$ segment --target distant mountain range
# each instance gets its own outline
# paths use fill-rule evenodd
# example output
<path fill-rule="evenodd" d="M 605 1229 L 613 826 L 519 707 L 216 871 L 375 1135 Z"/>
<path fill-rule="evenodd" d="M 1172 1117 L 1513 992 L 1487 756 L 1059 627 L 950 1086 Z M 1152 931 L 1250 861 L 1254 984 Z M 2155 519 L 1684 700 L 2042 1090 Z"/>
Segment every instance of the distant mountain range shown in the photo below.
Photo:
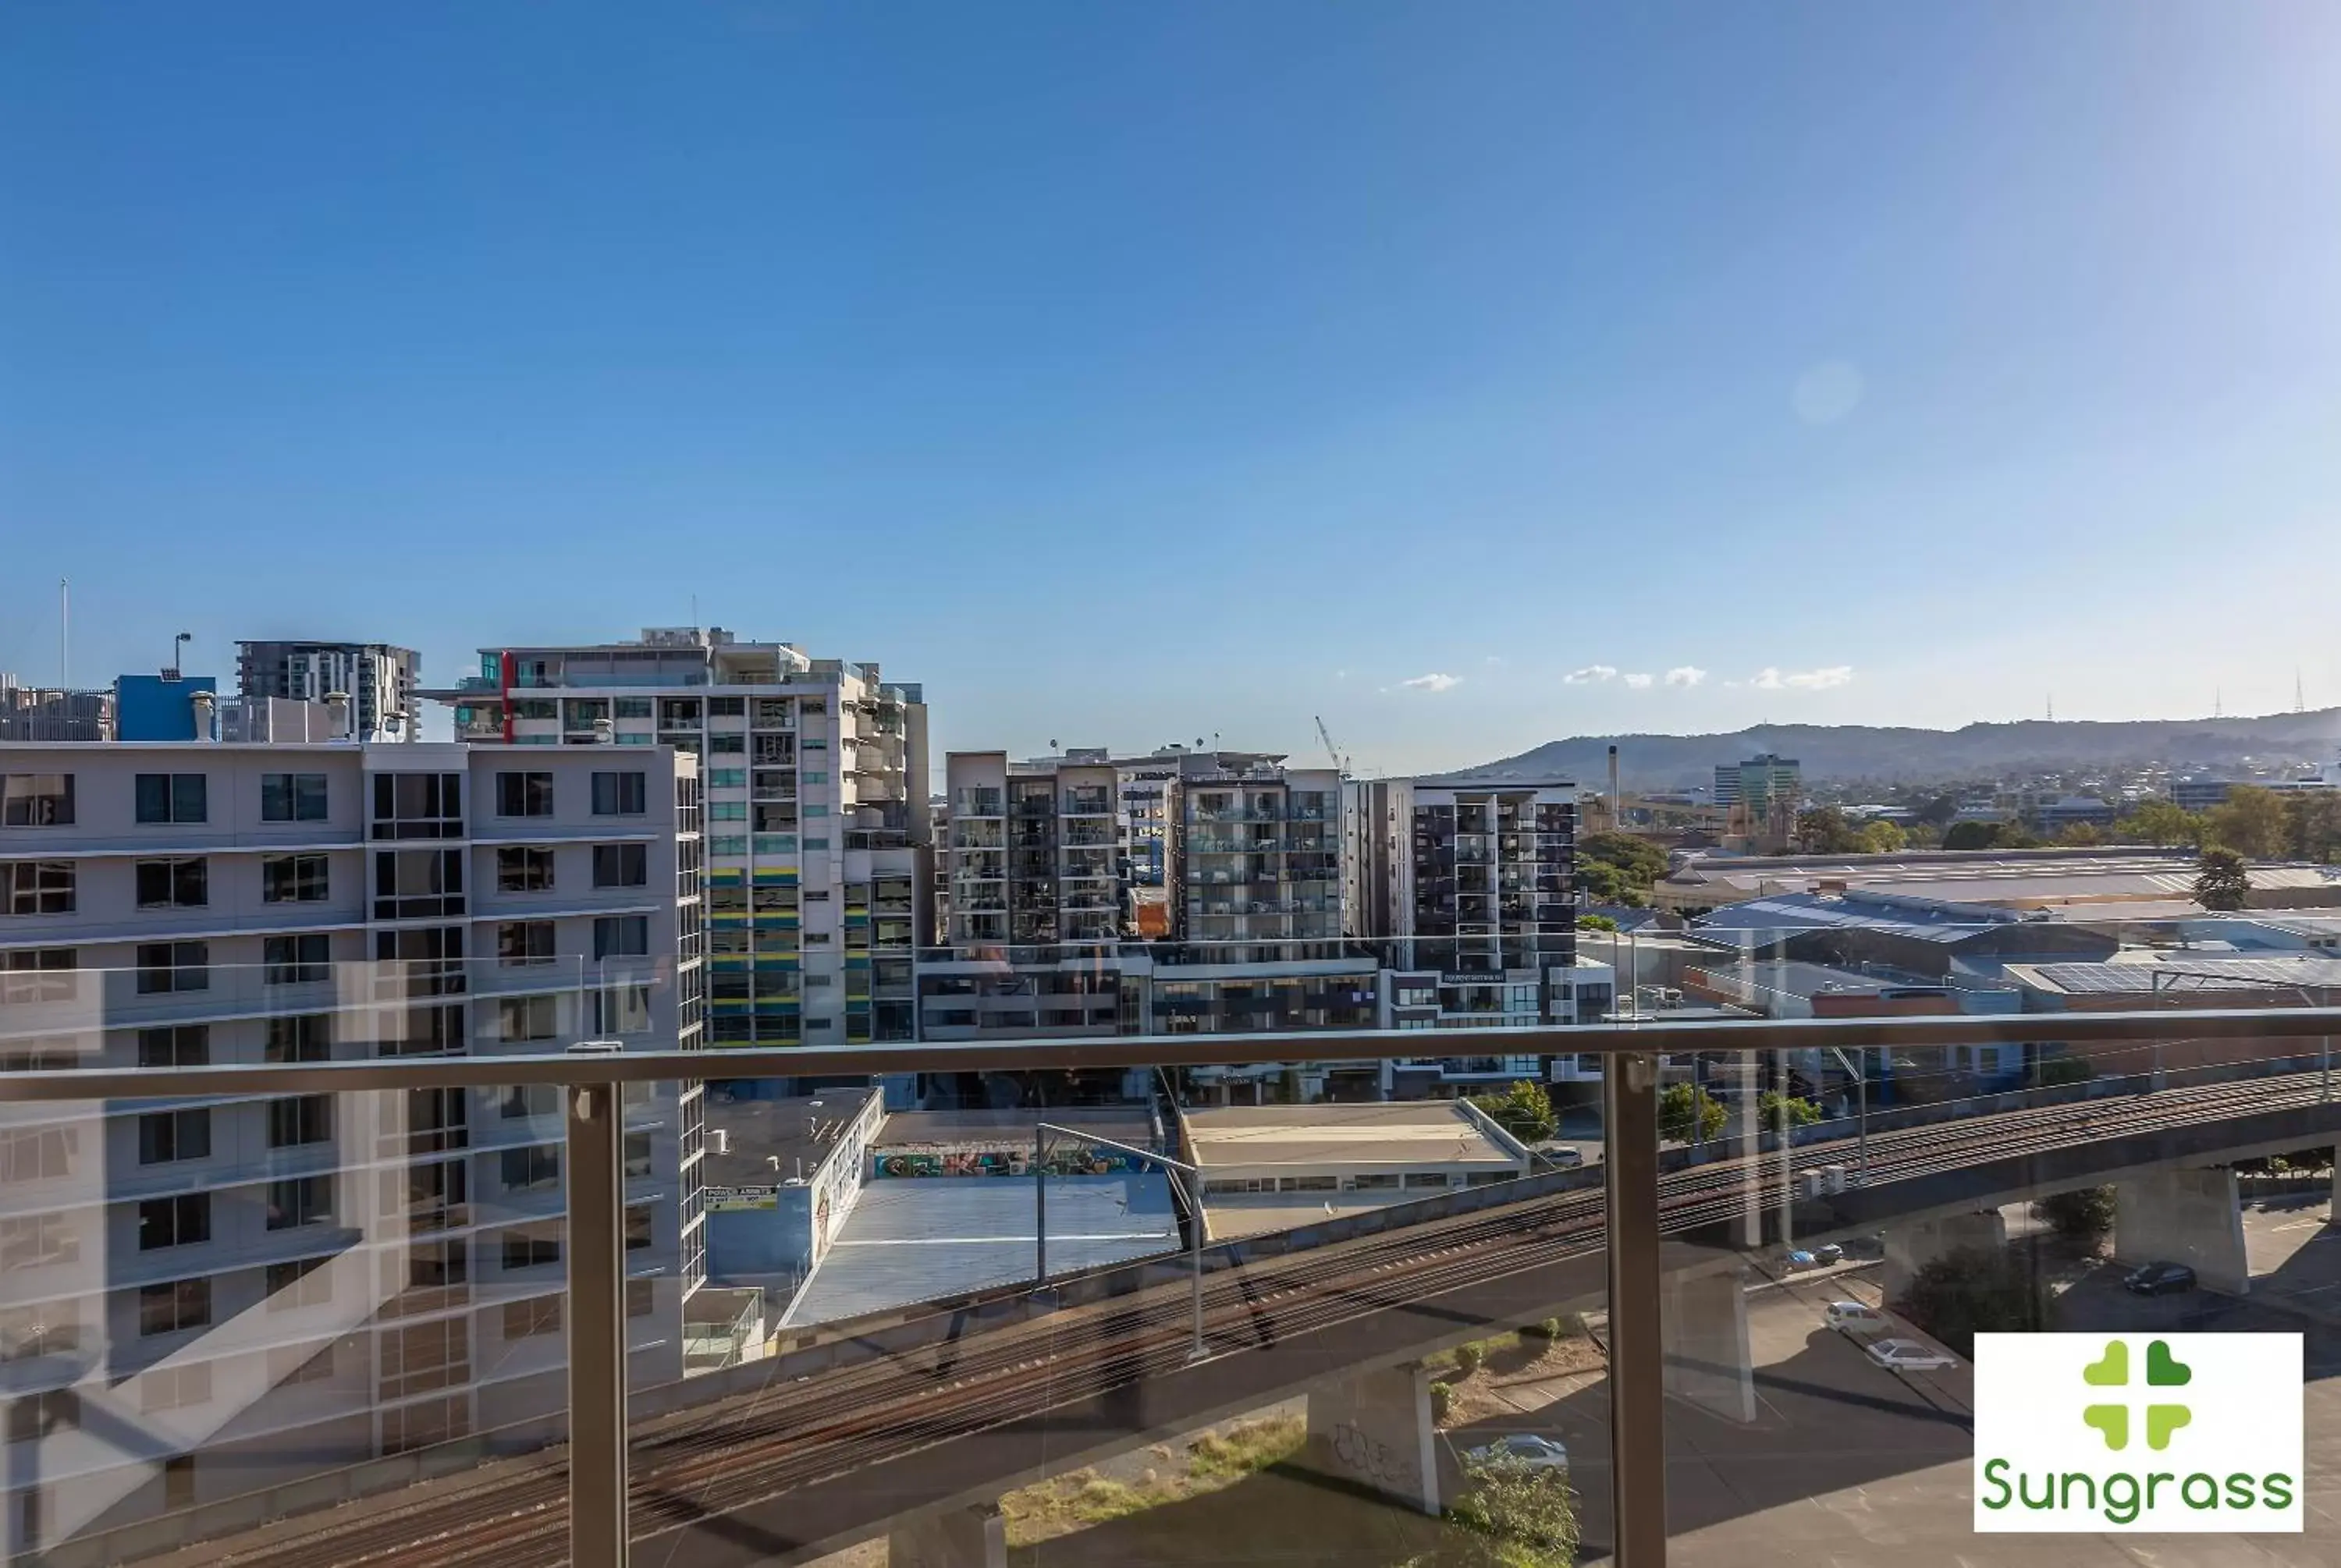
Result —
<path fill-rule="evenodd" d="M 1687 736 L 1653 734 L 1579 737 L 1552 741 L 1516 756 L 1444 776 L 1448 780 L 1508 776 L 1567 779 L 1590 788 L 1606 784 L 1609 746 L 1617 745 L 1623 787 L 1639 791 L 1711 783 L 1713 767 L 1768 752 L 1799 759 L 1808 781 L 1944 782 L 1993 779 L 2049 771 L 2087 772 L 2162 765 L 2179 770 L 2226 774 L 2324 763 L 2341 747 L 2341 708 L 2250 717 L 2105 722 L 2044 720 L 1971 724 L 1955 730 L 1868 726 L 1766 725 L 1734 732 Z"/>

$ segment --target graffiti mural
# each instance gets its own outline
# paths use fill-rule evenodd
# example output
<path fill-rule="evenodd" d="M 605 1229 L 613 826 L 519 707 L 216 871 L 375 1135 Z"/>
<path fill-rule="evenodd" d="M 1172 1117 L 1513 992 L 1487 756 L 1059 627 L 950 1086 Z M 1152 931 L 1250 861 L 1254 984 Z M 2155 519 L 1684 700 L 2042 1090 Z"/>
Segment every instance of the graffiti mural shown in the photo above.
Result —
<path fill-rule="evenodd" d="M 880 1153 L 872 1156 L 872 1175 L 892 1178 L 1018 1176 L 1031 1175 L 1031 1150 L 1024 1148 L 989 1148 L 980 1149 Z M 1136 1173 L 1150 1168 L 1150 1163 L 1116 1150 L 1076 1145 L 1050 1150 L 1046 1164 L 1048 1173 L 1054 1176 L 1101 1176 Z"/>
<path fill-rule="evenodd" d="M 1402 1494 L 1414 1492 L 1420 1485 L 1420 1473 L 1418 1465 L 1400 1452 L 1350 1422 L 1343 1421 L 1333 1427 L 1330 1445 L 1337 1459 L 1345 1468 L 1380 1489 Z"/>

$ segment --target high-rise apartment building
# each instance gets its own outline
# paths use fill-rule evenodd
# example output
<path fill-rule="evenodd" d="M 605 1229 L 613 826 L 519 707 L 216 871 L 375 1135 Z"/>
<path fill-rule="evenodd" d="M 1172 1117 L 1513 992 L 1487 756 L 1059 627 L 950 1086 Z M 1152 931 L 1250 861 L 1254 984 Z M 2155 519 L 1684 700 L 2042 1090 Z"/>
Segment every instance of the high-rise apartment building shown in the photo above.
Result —
<path fill-rule="evenodd" d="M 704 1036 L 700 779 L 695 759 L 666 749 L 567 750 L 459 745 L 189 743 L 0 747 L 0 1060 L 17 1067 L 172 1067 L 414 1056 L 543 1053 L 597 1037 L 641 1048 L 694 1049 Z M 16 1107 L 0 1125 L 0 1348 L 13 1395 L 6 1529 L 12 1553 L 466 1436 L 523 1447 L 558 1434 L 565 1409 L 561 1103 L 552 1090 L 452 1088 L 426 1093 L 254 1096 Z M 704 1290 L 701 1087 L 694 1081 L 629 1091 L 626 1141 L 631 1374 L 638 1385 L 676 1381 L 755 1313 L 731 1292 Z"/>
<path fill-rule="evenodd" d="M 421 660 L 415 651 L 390 644 L 271 640 L 238 642 L 238 694 L 245 700 L 277 699 L 315 703 L 336 692 L 350 698 L 355 735 L 365 740 L 416 739 L 416 700 Z"/>
<path fill-rule="evenodd" d="M 706 801 L 712 1044 L 839 1044 L 915 1037 L 913 955 L 931 929 L 931 845 L 924 698 L 920 686 L 886 681 L 876 664 L 812 658 L 792 643 L 741 641 L 722 629 L 649 629 L 634 642 L 482 649 L 480 674 L 453 690 L 423 693 L 454 704 L 458 738 L 504 739 L 519 745 L 584 745 L 605 737 L 620 748 L 664 744 L 702 757 Z"/>

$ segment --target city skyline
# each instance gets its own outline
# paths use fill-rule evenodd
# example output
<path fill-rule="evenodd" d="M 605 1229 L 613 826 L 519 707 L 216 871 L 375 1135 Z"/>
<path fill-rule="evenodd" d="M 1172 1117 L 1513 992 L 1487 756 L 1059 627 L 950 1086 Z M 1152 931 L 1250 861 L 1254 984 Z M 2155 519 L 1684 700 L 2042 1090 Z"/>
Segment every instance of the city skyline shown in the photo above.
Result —
<path fill-rule="evenodd" d="M 0 216 L 9 224 L 0 501 L 13 554 L 0 604 L 0 670 L 50 679 L 57 577 L 75 580 L 75 667 L 94 680 L 160 666 L 185 629 L 192 667 L 227 670 L 234 638 L 381 637 L 419 649 L 433 678 L 462 672 L 477 644 L 615 638 L 691 620 L 869 658 L 929 687 L 941 750 L 1207 739 L 1306 756 L 1320 713 L 1360 768 L 1400 774 L 1466 766 L 1575 733 L 2036 717 L 2130 718 L 2283 710 L 2341 694 L 2341 663 L 2314 642 L 2318 586 L 2341 561 L 2322 502 L 2340 480 L 2341 332 L 2323 296 L 2341 263 L 2341 142 L 2319 108 L 2341 96 L 2341 18 L 2313 5 L 2167 8 L 2147 28 L 2119 8 L 1593 16 L 1522 5 L 1455 18 L 1400 7 L 887 16 L 805 4 L 640 21 L 615 6 L 567 13 L 556 35 L 454 5 L 264 27 L 159 7 L 20 9 L 0 25 Z"/>

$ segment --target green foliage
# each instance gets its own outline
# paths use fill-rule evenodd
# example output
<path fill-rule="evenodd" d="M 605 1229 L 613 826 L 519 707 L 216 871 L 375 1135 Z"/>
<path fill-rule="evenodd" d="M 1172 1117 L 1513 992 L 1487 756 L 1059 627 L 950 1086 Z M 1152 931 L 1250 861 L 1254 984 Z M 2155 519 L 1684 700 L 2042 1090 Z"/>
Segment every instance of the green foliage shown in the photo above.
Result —
<path fill-rule="evenodd" d="M 2036 1087 L 2062 1087 L 2087 1081 L 2095 1077 L 2094 1065 L 2085 1057 L 2060 1055 L 2041 1057 L 2036 1065 L 2033 1077 Z"/>
<path fill-rule="evenodd" d="M 1758 1107 L 1759 1126 L 1766 1130 L 1776 1129 L 1784 1124 L 1791 1128 L 1811 1125 L 1822 1119 L 1821 1107 L 1810 1100 L 1768 1089 L 1759 1096 Z"/>
<path fill-rule="evenodd" d="M 1581 930 L 1615 932 L 1619 929 L 1618 922 L 1610 917 L 1593 913 L 1579 914 L 1576 919 L 1576 928 Z"/>
<path fill-rule="evenodd" d="M 1576 881 L 1593 901 L 1639 907 L 1648 904 L 1651 884 L 1667 873 L 1669 865 L 1664 850 L 1631 835 L 1612 832 L 1589 835 L 1577 845 Z"/>
<path fill-rule="evenodd" d="M 2032 1215 L 2048 1224 L 2055 1234 L 2068 1242 L 2092 1246 L 2111 1233 L 2115 1218 L 2115 1190 L 2110 1185 L 2050 1195 L 2032 1204 Z"/>
<path fill-rule="evenodd" d="M 2037 848 L 2041 841 L 2019 823 L 1966 821 L 1952 824 L 1946 831 L 1942 848 L 1950 850 L 1992 850 Z"/>
<path fill-rule="evenodd" d="M 2184 845 L 2199 847 L 2206 835 L 2206 824 L 2202 816 L 2187 811 L 2169 799 L 2153 799 L 2141 802 L 2116 824 L 2116 832 L 2125 839 L 2166 848 Z"/>
<path fill-rule="evenodd" d="M 2105 832 L 2093 822 L 2077 821 L 2067 825 L 2058 834 L 2057 843 L 2063 847 L 2096 847 L 2107 841 Z"/>
<path fill-rule="evenodd" d="M 1471 1102 L 1515 1136 L 1531 1144 L 1553 1136 L 1559 1126 L 1546 1087 L 1530 1080 L 1518 1080 L 1502 1095 L 1487 1094 L 1472 1097 Z"/>
<path fill-rule="evenodd" d="M 1962 1355 L 1972 1356 L 1976 1334 L 1990 1332 L 2046 1332 L 2053 1326 L 2054 1301 L 2043 1279 L 2007 1252 L 1963 1247 L 1919 1266 L 1898 1307 L 1902 1314 Z"/>
<path fill-rule="evenodd" d="M 1436 1559 L 1438 1568 L 1573 1568 L 1580 1539 L 1573 1496 L 1566 1472 L 1530 1466 L 1507 1456 L 1464 1462 L 1465 1492 L 1448 1514 L 1450 1530 Z"/>
<path fill-rule="evenodd" d="M 2296 792 L 2285 798 L 2287 835 L 2287 852 L 2297 858 L 2329 864 L 2341 858 L 2341 792 L 2318 790 Z"/>
<path fill-rule="evenodd" d="M 1870 854 L 1888 854 L 1899 852 L 1909 846 L 1909 835 L 1898 824 L 1881 819 L 1868 822 L 1859 829 L 1858 848 L 1861 852 Z"/>
<path fill-rule="evenodd" d="M 2225 846 L 2247 858 L 2268 859 L 2284 855 L 2290 839 L 2290 821 L 2283 799 L 2269 789 L 2246 785 L 2235 785 L 2225 801 L 2207 813 L 2207 841 Z"/>
<path fill-rule="evenodd" d="M 1689 1084 L 1677 1084 L 1667 1087 L 1659 1097 L 1659 1129 L 1662 1139 L 1687 1143 L 1694 1141 L 1693 1107 L 1695 1091 Z M 1726 1107 L 1702 1090 L 1697 1092 L 1699 1136 L 1709 1141 L 1720 1136 L 1726 1119 Z"/>
<path fill-rule="evenodd" d="M 1458 1346 L 1454 1352 L 1455 1365 L 1460 1375 L 1467 1377 L 1477 1372 L 1485 1360 L 1485 1351 L 1478 1342 L 1470 1342 Z"/>
<path fill-rule="evenodd" d="M 1524 1328 L 1520 1332 L 1524 1339 L 1531 1337 L 1549 1342 L 1563 1337 L 1562 1319 L 1556 1316 L 1543 1319 L 1538 1323 Z"/>
<path fill-rule="evenodd" d="M 1800 812 L 1797 818 L 1795 833 L 1798 846 L 1807 853 L 1840 854 L 1857 852 L 1861 847 L 1860 834 L 1837 806 L 1820 806 Z"/>
<path fill-rule="evenodd" d="M 2198 865 L 2198 875 L 2194 886 L 2195 899 L 2207 909 L 2216 912 L 2232 912 L 2246 908 L 2250 891 L 2249 873 L 2244 857 L 2232 849 L 2215 847 L 2205 849 Z"/>
<path fill-rule="evenodd" d="M 1444 1423 L 1451 1414 L 1455 1396 L 1452 1384 L 1442 1381 L 1434 1381 L 1428 1386 L 1433 1423 Z"/>

